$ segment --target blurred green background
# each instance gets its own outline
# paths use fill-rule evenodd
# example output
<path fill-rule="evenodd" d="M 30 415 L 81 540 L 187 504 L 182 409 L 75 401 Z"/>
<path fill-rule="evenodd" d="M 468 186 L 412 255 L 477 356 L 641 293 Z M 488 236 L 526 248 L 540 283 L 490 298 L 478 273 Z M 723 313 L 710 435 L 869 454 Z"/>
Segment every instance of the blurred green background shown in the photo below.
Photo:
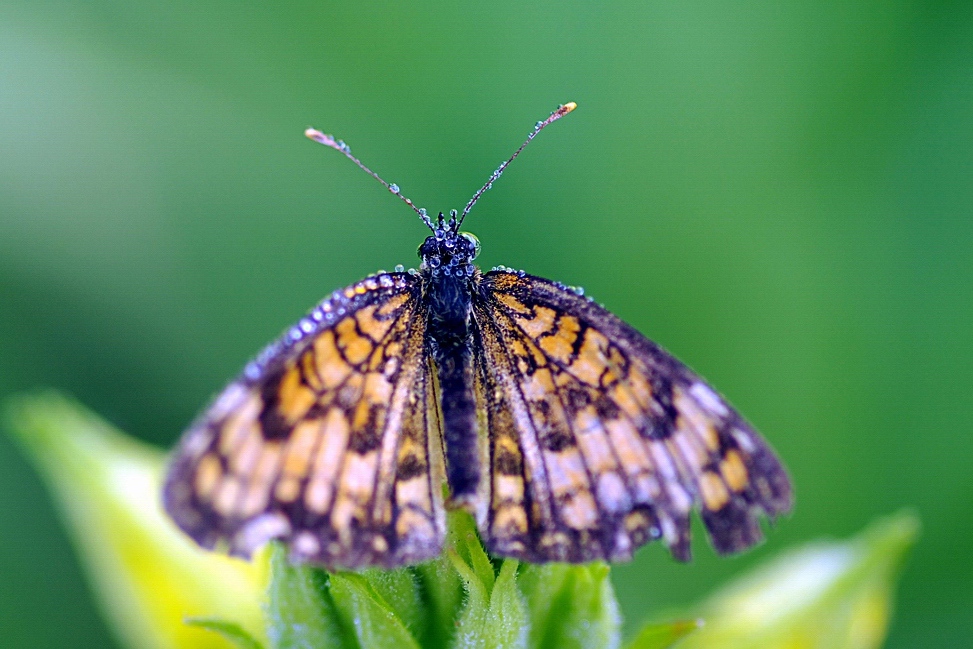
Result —
<path fill-rule="evenodd" d="M 647 615 L 695 601 L 734 574 L 786 547 L 818 536 L 847 536 L 878 515 L 913 505 L 925 530 L 905 573 L 888 647 L 960 646 L 973 637 L 973 21 L 970 2 L 357 3 L 137 2 L 6 0 L 0 14 L 0 396 L 41 385 L 65 389 L 130 433 L 168 447 L 199 409 L 256 351 L 321 297 L 377 269 L 412 263 L 425 231 L 413 213 L 337 154 L 305 140 L 301 131 L 312 125 L 345 139 L 362 159 L 430 211 L 460 206 L 540 119 L 561 102 L 578 101 L 579 110 L 543 133 L 478 205 L 466 223 L 483 240 L 482 266 L 505 264 L 586 288 L 593 296 L 709 378 L 765 433 L 789 466 L 797 486 L 797 508 L 760 549 L 736 559 L 718 559 L 698 537 L 694 564 L 678 566 L 656 544 L 613 572 L 629 630 Z M 13 647 L 109 647 L 113 640 L 94 608 L 67 537 L 40 482 L 8 439 L 0 436 L 0 634 Z"/>

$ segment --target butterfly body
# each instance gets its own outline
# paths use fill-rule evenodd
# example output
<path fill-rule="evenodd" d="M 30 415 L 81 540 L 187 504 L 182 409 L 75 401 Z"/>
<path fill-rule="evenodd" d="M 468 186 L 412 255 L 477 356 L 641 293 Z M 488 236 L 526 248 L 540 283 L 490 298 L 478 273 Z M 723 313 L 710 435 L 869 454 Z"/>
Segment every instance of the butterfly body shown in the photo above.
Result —
<path fill-rule="evenodd" d="M 244 557 L 271 538 L 286 541 L 294 558 L 335 568 L 392 567 L 427 560 L 443 551 L 446 507 L 462 507 L 474 515 L 483 542 L 491 553 L 536 562 L 557 561 L 626 560 L 645 542 L 661 538 L 678 560 L 689 559 L 690 511 L 699 510 L 713 545 L 721 554 L 743 550 L 761 541 L 760 516 L 774 518 L 791 510 L 792 494 L 789 478 L 770 447 L 728 403 L 686 366 L 578 290 L 501 266 L 483 274 L 473 263 L 480 246 L 474 236 L 458 231 L 463 218 L 433 222 L 417 209 L 433 233 L 420 247 L 421 268 L 407 272 L 379 273 L 332 294 L 256 357 L 185 433 L 168 471 L 163 496 L 165 508 L 180 527 L 203 547 L 223 546 Z M 345 145 L 315 131 L 310 136 L 351 156 Z M 536 127 L 535 132 L 572 108 L 570 104 Z"/>
<path fill-rule="evenodd" d="M 454 219 L 448 229 L 441 226 L 420 247 L 421 298 L 425 304 L 428 333 L 428 353 L 436 365 L 443 424 L 443 433 L 447 463 L 447 476 L 452 497 L 458 502 L 475 494 L 481 478 L 480 461 L 477 451 L 477 408 L 473 388 L 474 369 L 473 365 L 474 325 L 472 318 L 472 301 L 480 281 L 481 271 L 471 262 L 479 248 L 473 237 L 459 234 Z"/>

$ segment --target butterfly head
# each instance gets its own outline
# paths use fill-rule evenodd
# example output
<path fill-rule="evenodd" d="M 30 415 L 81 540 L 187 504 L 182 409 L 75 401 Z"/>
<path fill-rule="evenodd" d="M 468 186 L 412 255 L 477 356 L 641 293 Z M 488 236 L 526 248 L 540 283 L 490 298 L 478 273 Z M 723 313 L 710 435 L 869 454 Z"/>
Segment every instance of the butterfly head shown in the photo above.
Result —
<path fill-rule="evenodd" d="M 437 275 L 464 277 L 472 276 L 476 269 L 472 262 L 480 252 L 480 243 L 476 236 L 468 232 L 460 232 L 455 209 L 447 222 L 441 212 L 439 216 L 437 227 L 433 228 L 433 235 L 426 238 L 417 251 L 422 262 L 420 270 Z"/>

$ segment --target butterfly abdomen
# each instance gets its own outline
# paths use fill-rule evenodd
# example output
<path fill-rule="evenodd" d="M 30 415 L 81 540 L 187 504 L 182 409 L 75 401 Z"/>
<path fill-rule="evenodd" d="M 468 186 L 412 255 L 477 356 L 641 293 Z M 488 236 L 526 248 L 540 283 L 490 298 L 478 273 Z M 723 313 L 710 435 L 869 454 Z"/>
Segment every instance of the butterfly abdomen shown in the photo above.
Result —
<path fill-rule="evenodd" d="M 428 317 L 428 332 L 431 355 L 437 368 L 442 416 L 447 478 L 452 499 L 456 502 L 462 502 L 477 493 L 481 477 L 481 462 L 478 456 L 477 421 L 476 403 L 473 386 L 473 359 L 471 351 L 471 279 L 445 276 L 441 274 L 427 278 L 425 295 Z"/>

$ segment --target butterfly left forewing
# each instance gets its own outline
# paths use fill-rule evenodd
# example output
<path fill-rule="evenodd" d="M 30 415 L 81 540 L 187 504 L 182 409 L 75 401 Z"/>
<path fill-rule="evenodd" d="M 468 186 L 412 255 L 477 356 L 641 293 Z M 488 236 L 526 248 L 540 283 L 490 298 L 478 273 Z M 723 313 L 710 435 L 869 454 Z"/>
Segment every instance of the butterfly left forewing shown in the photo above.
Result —
<path fill-rule="evenodd" d="M 760 541 L 759 512 L 772 518 L 791 509 L 790 480 L 766 443 L 723 399 L 680 362 L 601 307 L 555 283 L 522 274 L 494 271 L 485 275 L 476 309 L 483 347 L 485 382 L 494 381 L 495 389 L 486 393 L 506 405 L 490 410 L 499 413 L 509 406 L 512 414 L 504 425 L 490 427 L 494 448 L 517 446 L 527 487 L 523 498 L 527 532 L 511 537 L 527 547 L 521 556 L 535 560 L 625 559 L 643 542 L 661 535 L 677 559 L 689 558 L 689 510 L 699 508 L 713 544 L 719 552 L 739 551 Z M 492 497 L 494 517 L 480 525 L 488 544 L 500 549 L 516 528 L 495 525 L 505 500 L 495 484 Z M 494 450 L 494 483 L 499 470 Z"/>
<path fill-rule="evenodd" d="M 179 526 L 206 548 L 225 544 L 232 553 L 246 555 L 272 537 L 288 542 L 293 557 L 349 569 L 369 565 L 395 566 L 426 559 L 440 552 L 444 536 L 439 426 L 430 407 L 432 392 L 425 352 L 425 316 L 414 279 L 399 272 L 368 278 L 330 298 L 273 346 L 228 387 L 184 436 L 169 471 L 164 493 L 165 506 Z"/>

